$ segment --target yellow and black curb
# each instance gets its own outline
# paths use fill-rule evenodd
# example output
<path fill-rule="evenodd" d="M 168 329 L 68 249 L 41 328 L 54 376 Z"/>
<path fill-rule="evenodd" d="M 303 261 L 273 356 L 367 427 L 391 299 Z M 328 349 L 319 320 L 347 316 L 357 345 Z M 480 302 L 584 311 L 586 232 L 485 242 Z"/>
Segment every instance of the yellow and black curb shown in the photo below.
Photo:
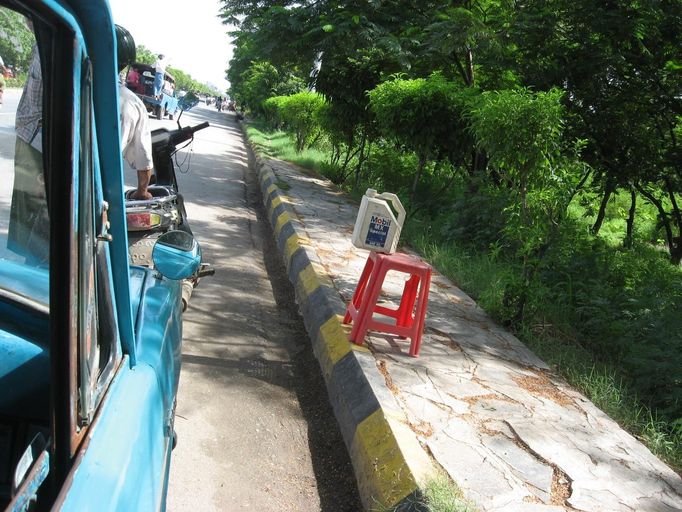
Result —
<path fill-rule="evenodd" d="M 433 464 L 418 443 L 393 395 L 377 368 L 374 356 L 364 347 L 358 347 L 348 341 L 348 331 L 342 322 L 345 305 L 321 264 L 300 223 L 295 217 L 289 200 L 279 187 L 271 164 L 256 155 L 256 168 L 264 201 L 278 247 L 283 257 L 289 278 L 294 285 L 298 304 L 326 382 L 331 403 L 352 461 L 361 498 L 366 510 L 422 511 L 420 486 L 433 472 Z"/>

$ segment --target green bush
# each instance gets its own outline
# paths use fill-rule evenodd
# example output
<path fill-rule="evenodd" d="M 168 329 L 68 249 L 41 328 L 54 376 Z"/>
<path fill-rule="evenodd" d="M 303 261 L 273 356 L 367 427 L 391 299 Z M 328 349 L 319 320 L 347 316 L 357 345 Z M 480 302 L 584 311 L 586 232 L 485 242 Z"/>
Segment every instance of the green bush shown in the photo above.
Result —
<path fill-rule="evenodd" d="M 436 73 L 426 78 L 407 80 L 397 78 L 382 83 L 370 92 L 370 107 L 375 115 L 376 123 L 381 133 L 388 139 L 396 142 L 401 148 L 418 156 L 418 164 L 413 175 L 412 196 L 415 196 L 423 171 L 428 161 L 447 160 L 456 167 L 469 157 L 473 148 L 473 141 L 465 114 L 477 96 L 477 91 L 447 80 L 441 75 Z"/>
<path fill-rule="evenodd" d="M 292 133 L 296 151 L 300 153 L 302 151 L 313 144 L 321 136 L 321 129 L 318 120 L 319 111 L 323 108 L 325 102 L 323 97 L 316 93 L 307 91 L 294 94 L 277 101 L 277 110 L 280 118 L 285 128 Z"/>
<path fill-rule="evenodd" d="M 274 96 L 265 100 L 262 105 L 263 117 L 269 129 L 276 130 L 282 127 L 283 122 L 281 117 L 282 107 L 288 97 L 286 96 Z"/>

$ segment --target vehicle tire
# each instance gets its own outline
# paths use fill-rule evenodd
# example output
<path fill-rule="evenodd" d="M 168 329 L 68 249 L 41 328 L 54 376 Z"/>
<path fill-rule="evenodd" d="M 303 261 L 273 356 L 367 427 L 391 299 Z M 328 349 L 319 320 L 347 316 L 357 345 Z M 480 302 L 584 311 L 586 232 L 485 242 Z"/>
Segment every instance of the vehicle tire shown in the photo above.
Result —
<path fill-rule="evenodd" d="M 163 118 L 163 110 L 162 106 L 158 105 L 160 106 L 155 107 L 155 115 L 158 120 L 162 120 Z"/>
<path fill-rule="evenodd" d="M 178 435 L 176 430 L 174 429 L 173 428 L 172 439 L 172 449 L 173 451 L 176 447 L 178 442 Z"/>

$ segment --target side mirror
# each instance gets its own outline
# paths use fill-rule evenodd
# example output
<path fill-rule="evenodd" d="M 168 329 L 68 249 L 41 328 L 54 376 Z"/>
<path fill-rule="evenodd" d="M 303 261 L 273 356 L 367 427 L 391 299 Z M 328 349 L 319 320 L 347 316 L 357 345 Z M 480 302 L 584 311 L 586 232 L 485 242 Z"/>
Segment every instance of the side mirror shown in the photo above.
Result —
<path fill-rule="evenodd" d="M 197 241 L 188 232 L 177 230 L 173 230 L 165 233 L 158 238 L 154 246 L 152 253 L 152 260 L 157 271 L 161 273 L 164 277 L 175 280 L 180 280 L 188 278 L 198 270 L 201 263 L 202 256 L 201 249 Z"/>
<path fill-rule="evenodd" d="M 180 98 L 179 103 L 179 107 L 184 111 L 189 110 L 198 104 L 200 100 L 197 95 L 192 92 L 189 92 Z"/>

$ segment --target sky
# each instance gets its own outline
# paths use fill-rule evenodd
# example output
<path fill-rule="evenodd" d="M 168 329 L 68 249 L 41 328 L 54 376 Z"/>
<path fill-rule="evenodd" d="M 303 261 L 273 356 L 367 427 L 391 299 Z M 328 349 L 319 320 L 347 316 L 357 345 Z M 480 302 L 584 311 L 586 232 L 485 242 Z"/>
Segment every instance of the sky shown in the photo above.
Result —
<path fill-rule="evenodd" d="M 225 71 L 232 56 L 232 48 L 226 27 L 217 16 L 220 5 L 219 0 L 109 0 L 114 22 L 126 28 L 132 35 L 137 45 L 143 45 L 154 53 L 163 53 L 169 65 L 190 74 L 196 80 L 216 86 L 220 91 L 225 91 L 229 85 L 225 78 Z"/>

